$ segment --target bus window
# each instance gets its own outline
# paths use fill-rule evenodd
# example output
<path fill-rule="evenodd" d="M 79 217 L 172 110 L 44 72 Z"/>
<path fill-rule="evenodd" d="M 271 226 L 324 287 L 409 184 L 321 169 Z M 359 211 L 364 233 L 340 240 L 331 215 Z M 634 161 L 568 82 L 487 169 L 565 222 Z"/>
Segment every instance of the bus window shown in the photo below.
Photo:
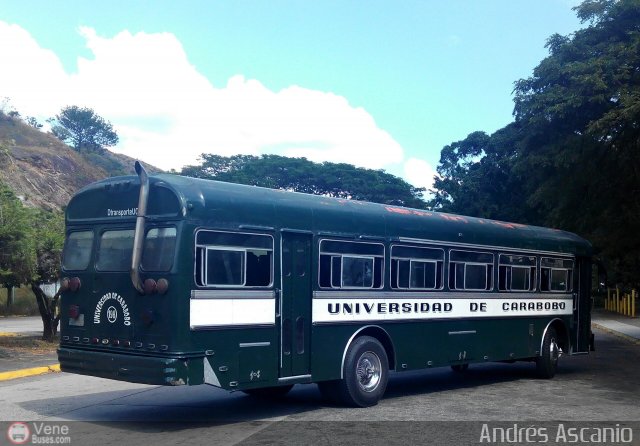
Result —
<path fill-rule="evenodd" d="M 391 287 L 398 289 L 406 289 L 427 290 L 442 289 L 442 281 L 444 258 L 444 251 L 441 249 L 419 247 L 397 246 L 392 246 L 391 251 Z"/>
<path fill-rule="evenodd" d="M 384 248 L 383 244 L 326 240 L 321 240 L 320 245 L 319 284 L 321 288 L 370 289 L 378 289 L 383 287 L 383 268 Z"/>
<path fill-rule="evenodd" d="M 498 289 L 501 291 L 532 291 L 535 289 L 536 277 L 536 256 L 509 255 L 501 254 L 499 257 L 499 272 Z"/>
<path fill-rule="evenodd" d="M 342 261 L 342 287 L 373 288 L 373 281 L 374 257 L 359 257 L 343 256 Z"/>
<path fill-rule="evenodd" d="M 128 271 L 130 267 L 133 249 L 134 229 L 129 230 L 115 230 L 105 231 L 101 236 L 97 252 L 96 265 L 96 269 L 100 271 L 110 272 L 119 271 Z"/>
<path fill-rule="evenodd" d="M 465 251 L 451 250 L 449 264 L 449 287 L 453 290 L 484 291 L 488 291 L 493 289 L 493 254 L 487 253 Z"/>
<path fill-rule="evenodd" d="M 573 261 L 565 259 L 541 258 L 541 277 L 540 290 L 548 292 L 570 292 L 572 289 L 572 283 Z"/>
<path fill-rule="evenodd" d="M 220 285 L 241 286 L 245 286 L 245 263 L 246 251 L 242 250 L 234 250 L 214 248 L 207 248 L 206 253 L 206 271 L 205 281 L 206 285 Z"/>
<path fill-rule="evenodd" d="M 164 228 L 154 228 L 149 230 L 146 235 L 141 265 L 143 270 L 148 271 L 169 271 L 172 267 L 175 249 L 177 232 L 175 227 L 168 227 Z"/>
<path fill-rule="evenodd" d="M 196 238 L 196 283 L 200 286 L 223 287 L 270 287 L 273 282 L 273 240 L 271 236 L 255 234 L 232 233 L 213 231 L 198 231 Z"/>
<path fill-rule="evenodd" d="M 63 257 L 63 268 L 66 270 L 85 270 L 89 265 L 94 236 L 93 231 L 78 231 L 69 233 L 66 242 Z"/>

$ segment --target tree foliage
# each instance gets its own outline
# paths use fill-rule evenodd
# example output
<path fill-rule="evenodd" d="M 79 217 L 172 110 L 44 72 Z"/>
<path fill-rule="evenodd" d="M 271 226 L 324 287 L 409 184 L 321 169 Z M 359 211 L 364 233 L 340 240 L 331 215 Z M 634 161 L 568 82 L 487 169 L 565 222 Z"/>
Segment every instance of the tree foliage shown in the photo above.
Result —
<path fill-rule="evenodd" d="M 427 205 L 422 199 L 424 189 L 411 186 L 403 180 L 384 171 L 359 168 L 349 164 L 339 163 L 315 163 L 303 158 L 291 158 L 275 155 L 254 156 L 250 155 L 238 155 L 227 157 L 210 154 L 202 154 L 202 165 L 184 167 L 181 173 L 188 176 L 295 191 L 312 194 L 421 208 Z"/>
<path fill-rule="evenodd" d="M 64 220 L 62 214 L 24 207 L 20 201 L 8 187 L 0 182 L 0 284 L 8 288 L 23 285 L 29 286 L 35 295 L 43 322 L 43 340 L 53 340 L 58 327 L 59 317 L 57 310 L 58 295 L 50 298 L 40 289 L 40 284 L 58 280 L 60 273 L 60 258 L 64 240 Z"/>
<path fill-rule="evenodd" d="M 101 152 L 105 147 L 112 146 L 118 143 L 118 135 L 113 129 L 112 124 L 95 113 L 93 109 L 84 107 L 72 106 L 68 106 L 63 108 L 59 114 L 49 120 L 52 126 L 51 130 L 54 135 L 62 141 L 70 145 L 77 151 L 94 152 Z"/>
<path fill-rule="evenodd" d="M 553 35 L 547 41 L 549 55 L 538 64 L 529 78 L 518 80 L 515 84 L 514 122 L 490 136 L 477 132 L 443 149 L 435 189 L 434 206 L 458 212 L 558 227 L 577 232 L 591 240 L 599 252 L 619 274 L 618 280 L 638 281 L 637 272 L 640 268 L 640 239 L 636 235 L 640 229 L 640 155 L 640 3 L 634 0 L 586 0 L 574 10 L 586 26 L 569 36 Z"/>

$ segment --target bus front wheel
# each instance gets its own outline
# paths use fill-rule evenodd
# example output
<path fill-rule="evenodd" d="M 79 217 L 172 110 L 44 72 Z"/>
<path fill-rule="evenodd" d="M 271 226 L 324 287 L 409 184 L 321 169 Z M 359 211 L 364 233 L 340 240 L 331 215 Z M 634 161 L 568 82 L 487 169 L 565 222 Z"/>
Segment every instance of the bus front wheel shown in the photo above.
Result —
<path fill-rule="evenodd" d="M 367 407 L 376 405 L 383 396 L 387 386 L 389 370 L 388 365 L 388 359 L 385 349 L 377 339 L 367 336 L 362 336 L 354 340 L 347 350 L 344 366 L 344 379 L 338 382 L 338 391 L 340 398 L 345 404 L 358 407 Z"/>
<path fill-rule="evenodd" d="M 560 353 L 560 348 L 557 342 L 557 335 L 555 330 L 553 327 L 549 327 L 546 332 L 542 344 L 542 349 L 539 356 L 536 359 L 536 365 L 537 373 L 541 378 L 548 379 L 553 378 L 557 370 Z"/>

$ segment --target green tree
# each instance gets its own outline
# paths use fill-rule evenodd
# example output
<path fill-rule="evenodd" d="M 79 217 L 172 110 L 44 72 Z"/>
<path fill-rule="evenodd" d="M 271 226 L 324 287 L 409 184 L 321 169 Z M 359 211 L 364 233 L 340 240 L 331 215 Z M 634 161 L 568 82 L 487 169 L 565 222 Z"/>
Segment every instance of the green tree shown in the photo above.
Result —
<path fill-rule="evenodd" d="M 119 139 L 117 134 L 113 129 L 112 124 L 95 113 L 93 109 L 89 108 L 83 108 L 76 106 L 68 106 L 63 108 L 59 114 L 47 121 L 52 125 L 51 131 L 57 138 L 73 147 L 76 151 L 95 152 L 100 152 L 106 147 L 116 145 Z"/>
<path fill-rule="evenodd" d="M 526 128 L 526 136 L 522 141 L 523 150 L 516 166 L 518 172 L 528 172 L 531 192 L 529 204 L 544 209 L 549 223 L 576 231 L 590 238 L 621 274 L 622 280 L 632 281 L 640 268 L 640 240 L 636 235 L 640 229 L 638 217 L 640 210 L 640 76 L 640 3 L 635 0 L 588 0 L 575 8 L 578 18 L 589 25 L 570 36 L 552 35 L 547 43 L 550 53 L 535 69 L 531 77 L 516 82 L 514 114 L 517 122 Z"/>
<path fill-rule="evenodd" d="M 26 124 L 36 129 L 40 129 L 44 126 L 42 124 L 38 122 L 38 121 L 35 117 L 31 116 L 27 116 L 24 120 Z"/>
<path fill-rule="evenodd" d="M 621 281 L 637 283 L 640 266 L 640 222 L 637 217 L 640 212 L 640 64 L 640 3 L 636 0 L 587 0 L 574 9 L 586 27 L 568 36 L 552 35 L 547 42 L 549 56 L 542 60 L 534 70 L 532 76 L 515 82 L 515 121 L 489 137 L 478 132 L 443 149 L 434 191 L 434 206 L 462 213 L 558 227 L 576 232 L 591 240 Z"/>
<path fill-rule="evenodd" d="M 315 163 L 303 158 L 291 158 L 275 155 L 254 156 L 250 155 L 238 155 L 227 157 L 210 154 L 202 154 L 202 165 L 186 166 L 180 174 L 189 176 L 300 192 L 312 194 L 421 208 L 425 208 L 426 204 L 422 199 L 424 188 L 415 188 L 403 180 L 384 171 L 359 168 L 349 164 L 324 162 Z"/>
<path fill-rule="evenodd" d="M 57 281 L 60 273 L 60 258 L 64 237 L 64 220 L 62 214 L 26 208 L 8 187 L 0 183 L 0 283 L 6 287 L 14 287 L 23 284 L 30 287 L 35 296 L 43 323 L 43 339 L 53 341 L 59 322 L 58 305 L 59 294 L 50 299 L 39 286 L 43 283 Z"/>
<path fill-rule="evenodd" d="M 8 290 L 8 295 L 11 296 L 14 288 L 19 287 L 32 272 L 35 255 L 33 240 L 27 230 L 29 223 L 27 213 L 19 199 L 15 195 L 6 185 L 0 183 L 0 284 Z M 8 299 L 8 305 L 12 303 Z"/>

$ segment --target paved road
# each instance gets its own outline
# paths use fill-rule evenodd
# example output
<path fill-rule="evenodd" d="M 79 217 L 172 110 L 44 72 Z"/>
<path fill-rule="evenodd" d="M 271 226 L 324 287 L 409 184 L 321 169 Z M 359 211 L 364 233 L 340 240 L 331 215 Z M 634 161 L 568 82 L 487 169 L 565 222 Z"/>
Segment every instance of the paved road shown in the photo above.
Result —
<path fill-rule="evenodd" d="M 38 316 L 33 316 L 29 317 L 0 317 L 0 332 L 15 333 L 19 333 L 23 334 L 30 333 L 41 333 L 43 329 L 43 324 L 42 319 Z"/>
<path fill-rule="evenodd" d="M 562 359 L 560 371 L 552 381 L 535 379 L 533 364 L 528 363 L 476 365 L 462 376 L 445 369 L 393 374 L 385 398 L 378 406 L 366 409 L 336 408 L 322 401 L 315 385 L 299 385 L 282 401 L 263 401 L 238 393 L 230 393 L 208 386 L 184 387 L 162 387 L 139 385 L 60 373 L 0 383 L 0 421 L 24 420 L 69 423 L 76 438 L 87 435 L 93 444 L 171 443 L 182 442 L 193 444 L 266 444 L 284 442 L 288 444 L 395 444 L 394 439 L 403 439 L 402 444 L 408 445 L 426 436 L 443 444 L 477 444 L 483 423 L 499 426 L 501 422 L 521 423 L 524 427 L 552 421 L 551 429 L 556 429 L 559 420 L 570 422 L 611 422 L 631 427 L 640 442 L 640 381 L 633 376 L 640 359 L 640 346 L 597 330 L 598 350 L 590 355 Z M 450 421 L 466 422 L 454 425 Z"/>

